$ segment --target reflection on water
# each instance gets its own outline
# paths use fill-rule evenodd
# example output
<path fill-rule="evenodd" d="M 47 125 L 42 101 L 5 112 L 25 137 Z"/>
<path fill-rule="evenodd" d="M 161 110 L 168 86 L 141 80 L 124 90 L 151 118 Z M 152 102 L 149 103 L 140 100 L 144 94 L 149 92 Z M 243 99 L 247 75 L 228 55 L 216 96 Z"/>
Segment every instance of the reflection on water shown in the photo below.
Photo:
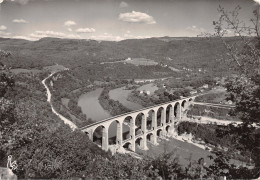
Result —
<path fill-rule="evenodd" d="M 103 108 L 99 103 L 99 101 L 98 99 L 103 89 L 101 88 L 99 88 L 95 90 L 82 95 L 79 98 L 78 105 L 82 108 L 82 112 L 87 115 L 87 118 L 90 118 L 95 121 L 99 121 L 110 117 L 112 116 L 105 110 Z"/>

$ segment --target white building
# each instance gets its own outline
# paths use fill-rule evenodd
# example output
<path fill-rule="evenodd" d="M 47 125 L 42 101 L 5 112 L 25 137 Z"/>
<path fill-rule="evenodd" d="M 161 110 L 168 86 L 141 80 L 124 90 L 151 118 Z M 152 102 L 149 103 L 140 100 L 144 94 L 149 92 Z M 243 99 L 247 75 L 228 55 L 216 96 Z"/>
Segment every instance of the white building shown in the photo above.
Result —
<path fill-rule="evenodd" d="M 194 90 L 189 93 L 191 94 L 196 94 L 197 92 L 197 90 Z"/>

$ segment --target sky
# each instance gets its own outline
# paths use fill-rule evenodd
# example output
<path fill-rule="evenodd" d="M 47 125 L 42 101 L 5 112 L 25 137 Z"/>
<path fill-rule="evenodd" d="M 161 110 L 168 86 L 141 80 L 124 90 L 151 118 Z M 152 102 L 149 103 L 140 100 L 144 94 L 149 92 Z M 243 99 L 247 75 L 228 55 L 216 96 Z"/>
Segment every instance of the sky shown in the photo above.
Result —
<path fill-rule="evenodd" d="M 166 0 L 74 0 L 0 0 L 0 37 L 14 38 L 18 38 L 30 40 L 37 40 L 44 37 L 56 37 L 61 38 L 84 39 L 106 40 L 119 41 L 125 39 L 129 39 L 170 36 L 171 37 L 194 37 L 205 32 L 213 32 L 213 21 L 218 19 L 219 15 L 217 9 L 219 4 L 227 10 L 232 10 L 239 4 L 242 8 L 240 11 L 240 18 L 247 23 L 252 16 L 252 12 L 257 6 L 256 2 L 260 0 Z"/>

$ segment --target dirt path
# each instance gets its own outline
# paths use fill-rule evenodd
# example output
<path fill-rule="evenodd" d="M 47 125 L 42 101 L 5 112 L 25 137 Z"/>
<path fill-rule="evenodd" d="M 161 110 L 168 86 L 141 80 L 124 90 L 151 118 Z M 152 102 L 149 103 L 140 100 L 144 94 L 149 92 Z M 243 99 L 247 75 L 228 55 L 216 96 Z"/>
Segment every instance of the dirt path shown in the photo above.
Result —
<path fill-rule="evenodd" d="M 71 128 L 72 129 L 74 130 L 78 127 L 75 124 L 68 119 L 63 116 L 56 111 L 53 106 L 51 102 L 51 93 L 47 85 L 46 84 L 46 80 L 52 77 L 55 73 L 54 71 L 53 73 L 52 73 L 42 81 L 42 83 L 46 89 L 47 93 L 47 103 L 48 101 L 50 105 L 53 113 L 59 117 L 64 123 L 69 125 Z"/>

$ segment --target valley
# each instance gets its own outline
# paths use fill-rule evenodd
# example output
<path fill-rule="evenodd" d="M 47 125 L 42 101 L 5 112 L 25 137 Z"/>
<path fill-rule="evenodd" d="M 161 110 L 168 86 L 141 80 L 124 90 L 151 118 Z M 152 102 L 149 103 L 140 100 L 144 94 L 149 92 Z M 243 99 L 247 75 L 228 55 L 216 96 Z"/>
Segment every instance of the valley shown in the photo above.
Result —
<path fill-rule="evenodd" d="M 212 135 L 204 136 L 210 132 L 214 134 L 224 132 L 230 127 L 230 123 L 234 123 L 236 128 L 242 122 L 236 114 L 230 114 L 230 109 L 234 108 L 236 104 L 232 101 L 226 99 L 228 95 L 224 81 L 234 75 L 234 71 L 227 71 L 226 66 L 217 66 L 218 70 L 212 70 L 212 63 L 202 65 L 208 54 L 202 54 L 198 48 L 192 51 L 190 56 L 201 53 L 201 58 L 193 61 L 187 61 L 177 56 L 170 56 L 171 50 L 166 54 L 168 58 L 150 57 L 147 52 L 136 58 L 121 60 L 125 58 L 114 54 L 110 56 L 103 49 L 110 48 L 110 44 L 122 44 L 130 49 L 135 50 L 131 40 L 119 42 L 102 42 L 98 44 L 94 41 L 70 40 L 46 38 L 35 42 L 24 41 L 27 47 L 38 45 L 30 55 L 40 57 L 36 60 L 23 53 L 19 46 L 11 52 L 14 54 L 6 63 L 16 77 L 18 86 L 25 85 L 19 78 L 30 78 L 29 82 L 36 77 L 43 87 L 39 88 L 42 92 L 44 87 L 47 93 L 47 100 L 49 108 L 49 112 L 56 116 L 55 123 L 67 125 L 76 132 L 92 125 L 114 117 L 119 117 L 123 114 L 137 111 L 144 108 L 157 106 L 169 102 L 174 102 L 188 97 L 197 96 L 192 104 L 187 108 L 182 104 L 182 118 L 178 119 L 177 111 L 175 107 L 165 109 L 165 117 L 159 108 L 155 117 L 159 121 L 158 127 L 162 121 L 172 121 L 171 130 L 164 135 L 157 130 L 154 136 L 159 144 L 153 144 L 151 140 L 147 143 L 148 149 L 144 150 L 139 142 L 135 142 L 135 150 L 122 144 L 124 150 L 108 148 L 112 153 L 132 152 L 129 158 L 137 156 L 141 158 L 159 158 L 163 155 L 174 153 L 173 159 L 177 158 L 181 167 L 189 166 L 190 162 L 197 163 L 202 157 L 205 161 L 205 167 L 209 167 L 215 163 L 209 156 L 214 156 L 215 151 L 225 151 L 233 148 L 227 144 L 236 136 L 224 137 L 223 143 L 218 136 Z M 104 136 L 104 129 L 98 127 L 90 137 L 87 132 L 77 135 L 80 138 L 87 138 L 85 144 L 96 150 L 103 148 Z M 126 119 L 122 126 L 122 136 L 125 142 L 136 133 L 138 139 L 143 128 L 141 121 L 141 116 L 136 116 L 133 132 L 130 118 Z M 107 127 L 108 145 L 117 147 L 119 126 L 115 122 Z M 237 149 L 232 155 L 232 162 L 239 166 L 244 163 L 249 167 L 248 155 L 240 155 Z M 59 48 L 62 44 L 70 50 L 75 45 L 79 58 L 75 55 L 70 59 Z M 8 50 L 14 44 L 19 44 L 21 40 L 13 41 L 3 38 L 0 42 L 0 48 Z M 201 45 L 212 43 L 200 38 L 185 38 L 183 42 L 187 48 L 186 43 L 190 44 L 195 41 Z M 157 46 L 164 46 L 165 41 L 155 38 L 137 41 L 141 43 L 153 43 Z M 155 124 L 152 119 L 153 115 L 147 113 L 147 127 L 151 128 Z M 88 46 L 96 46 L 95 55 L 91 56 Z M 44 53 L 48 50 L 53 51 L 46 60 Z M 175 39 L 167 41 L 167 45 L 175 43 Z M 18 59 L 22 59 L 26 64 L 19 64 Z M 101 56 L 107 56 L 106 62 Z M 79 53 L 85 52 L 84 57 Z M 178 132 L 173 135 L 169 132 Z M 54 52 L 57 48 L 60 52 Z M 187 135 L 191 139 L 185 139 Z M 201 66 L 197 66 L 198 61 Z"/>

